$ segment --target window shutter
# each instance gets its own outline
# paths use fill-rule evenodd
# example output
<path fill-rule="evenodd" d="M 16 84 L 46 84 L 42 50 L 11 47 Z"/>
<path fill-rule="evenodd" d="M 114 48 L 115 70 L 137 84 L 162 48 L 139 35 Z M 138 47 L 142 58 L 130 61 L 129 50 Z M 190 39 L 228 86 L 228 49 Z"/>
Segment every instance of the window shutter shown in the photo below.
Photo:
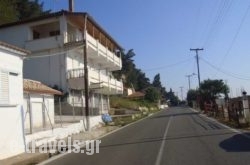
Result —
<path fill-rule="evenodd" d="M 9 73 L 7 72 L 1 72 L 0 77 L 0 104 L 8 104 L 9 102 Z"/>

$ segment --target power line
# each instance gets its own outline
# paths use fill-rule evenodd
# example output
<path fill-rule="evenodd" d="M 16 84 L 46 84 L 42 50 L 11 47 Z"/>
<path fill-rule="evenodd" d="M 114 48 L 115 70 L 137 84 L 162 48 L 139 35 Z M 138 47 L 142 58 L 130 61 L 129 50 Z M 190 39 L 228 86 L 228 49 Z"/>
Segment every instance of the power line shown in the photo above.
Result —
<path fill-rule="evenodd" d="M 164 69 L 169 67 L 173 67 L 179 65 L 183 63 L 185 63 L 192 60 L 194 58 L 189 58 L 185 60 L 184 60 L 171 64 L 165 65 L 158 67 L 151 68 L 147 69 L 141 69 L 144 71 L 148 71 L 159 70 Z"/>
<path fill-rule="evenodd" d="M 239 25 L 235 34 L 231 43 L 230 44 L 229 48 L 227 49 L 226 53 L 223 57 L 221 61 L 219 67 L 219 71 L 220 69 L 224 63 L 231 50 L 232 49 L 235 42 L 238 36 L 244 22 L 250 9 L 250 5 L 249 5 L 246 11 L 245 12 L 245 13 L 241 20 L 240 25 Z"/>
<path fill-rule="evenodd" d="M 203 58 L 200 58 L 200 59 L 212 68 L 219 72 L 220 72 L 226 75 L 234 78 L 244 80 L 248 80 L 246 81 L 250 80 L 250 76 L 249 78 L 247 77 L 244 78 L 244 76 L 240 76 L 233 73 L 232 73 L 222 70 L 218 67 L 212 64 Z"/>
<path fill-rule="evenodd" d="M 214 20 L 213 24 L 211 26 L 210 30 L 208 32 L 207 37 L 203 45 L 203 47 L 208 47 L 209 43 L 209 41 L 211 42 L 213 38 L 212 37 L 212 36 L 216 36 L 215 34 L 219 31 L 221 26 L 222 26 L 225 19 L 225 18 L 230 10 L 231 6 L 233 1 L 223 0 L 225 1 L 221 1 L 218 8 L 217 13 Z"/>

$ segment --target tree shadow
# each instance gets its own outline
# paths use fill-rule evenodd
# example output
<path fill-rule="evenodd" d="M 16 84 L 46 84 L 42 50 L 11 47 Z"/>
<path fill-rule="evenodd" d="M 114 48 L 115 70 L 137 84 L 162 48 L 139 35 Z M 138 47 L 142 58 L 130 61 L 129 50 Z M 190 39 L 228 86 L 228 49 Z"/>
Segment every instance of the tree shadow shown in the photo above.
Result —
<path fill-rule="evenodd" d="M 244 133 L 240 134 L 237 134 L 231 137 L 230 138 L 223 141 L 219 144 L 221 148 L 223 148 L 225 151 L 230 152 L 250 152 L 250 133 Z"/>
<path fill-rule="evenodd" d="M 205 134 L 195 135 L 191 135 L 175 136 L 163 138 L 164 137 L 147 137 L 140 139 L 136 139 L 133 141 L 125 141 L 118 143 L 113 142 L 109 144 L 101 144 L 100 148 L 118 147 L 122 146 L 133 145 L 141 144 L 154 143 L 164 141 L 162 140 L 169 141 L 175 141 L 191 139 L 196 138 L 208 137 L 212 137 L 226 135 L 235 134 L 232 132 L 224 132 L 222 133 Z"/>
<path fill-rule="evenodd" d="M 172 117 L 182 116 L 193 115 L 197 115 L 200 113 L 196 112 L 188 112 L 186 113 L 176 113 L 164 115 L 157 115 L 159 116 L 150 117 L 150 119 L 167 118 L 168 117 L 174 116 Z"/>

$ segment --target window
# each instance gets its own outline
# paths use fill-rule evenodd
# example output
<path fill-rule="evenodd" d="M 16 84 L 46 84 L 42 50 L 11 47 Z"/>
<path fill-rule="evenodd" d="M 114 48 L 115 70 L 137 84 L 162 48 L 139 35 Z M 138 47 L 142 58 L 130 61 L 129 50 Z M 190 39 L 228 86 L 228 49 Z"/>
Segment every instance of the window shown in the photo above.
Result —
<path fill-rule="evenodd" d="M 4 71 L 0 72 L 0 104 L 9 104 L 9 73 L 7 72 L 2 72 Z"/>
<path fill-rule="evenodd" d="M 9 104 L 13 104 L 14 105 L 18 103 L 20 99 L 20 87 L 18 75 L 17 73 L 9 72 Z"/>
<path fill-rule="evenodd" d="M 18 74 L 13 72 L 1 71 L 0 72 L 0 104 L 17 104 L 17 103 L 20 99 L 19 100 L 20 95 L 19 91 L 18 93 L 20 87 L 18 81 Z"/>
<path fill-rule="evenodd" d="M 40 33 L 34 30 L 33 33 L 33 39 L 39 39 L 40 37 Z"/>
<path fill-rule="evenodd" d="M 50 31 L 49 34 L 51 36 L 56 36 L 60 35 L 60 31 L 58 30 L 54 31 Z"/>

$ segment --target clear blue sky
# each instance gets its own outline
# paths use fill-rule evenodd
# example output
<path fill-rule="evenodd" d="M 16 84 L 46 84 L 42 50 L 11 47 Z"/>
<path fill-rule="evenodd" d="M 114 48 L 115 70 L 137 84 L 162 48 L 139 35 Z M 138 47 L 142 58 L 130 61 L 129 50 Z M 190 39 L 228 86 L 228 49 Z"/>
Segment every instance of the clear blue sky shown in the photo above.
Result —
<path fill-rule="evenodd" d="M 145 71 L 146 75 L 152 80 L 155 74 L 160 73 L 162 83 L 167 89 L 171 88 L 178 93 L 180 98 L 180 87 L 183 86 L 185 92 L 188 87 L 188 81 L 185 75 L 193 73 L 197 73 L 196 64 L 194 57 L 195 53 L 188 50 L 191 48 L 205 48 L 200 53 L 201 59 L 200 64 L 201 80 L 208 79 L 225 79 L 232 90 L 231 96 L 235 96 L 240 93 L 242 87 L 250 94 L 250 17 L 249 0 L 242 0 L 238 1 L 230 0 L 105 0 L 75 0 L 75 11 L 82 11 L 87 12 L 107 31 L 127 50 L 134 49 L 136 54 L 135 61 L 137 67 Z M 68 8 L 68 0 L 43 0 L 45 9 L 52 9 L 52 11 L 57 11 Z M 191 80 L 191 87 L 196 88 L 198 84 L 196 75 Z"/>

